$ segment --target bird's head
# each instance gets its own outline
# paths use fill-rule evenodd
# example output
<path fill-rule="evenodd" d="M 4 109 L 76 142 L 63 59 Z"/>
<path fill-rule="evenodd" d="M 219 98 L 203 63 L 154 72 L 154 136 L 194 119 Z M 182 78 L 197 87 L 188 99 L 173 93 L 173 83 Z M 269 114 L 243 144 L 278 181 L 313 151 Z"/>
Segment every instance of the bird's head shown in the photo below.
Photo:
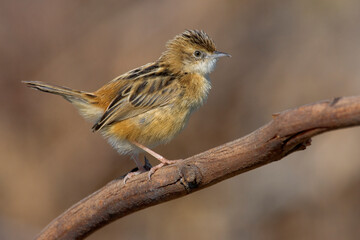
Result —
<path fill-rule="evenodd" d="M 159 60 L 166 64 L 175 71 L 181 71 L 191 73 L 197 73 L 205 76 L 209 74 L 215 68 L 216 62 L 218 58 L 226 56 L 230 57 L 230 55 L 226 53 L 216 51 L 215 45 L 213 41 L 204 31 L 194 30 L 187 30 L 179 35 L 178 35 L 167 43 L 167 49 L 162 55 Z"/>

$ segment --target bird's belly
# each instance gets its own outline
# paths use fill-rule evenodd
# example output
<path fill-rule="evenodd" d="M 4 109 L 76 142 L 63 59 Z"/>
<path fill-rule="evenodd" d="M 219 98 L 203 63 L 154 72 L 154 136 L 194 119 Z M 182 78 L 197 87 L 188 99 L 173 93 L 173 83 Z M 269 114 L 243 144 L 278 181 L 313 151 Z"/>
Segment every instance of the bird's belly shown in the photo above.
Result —
<path fill-rule="evenodd" d="M 134 117 L 115 123 L 109 126 L 104 135 L 109 138 L 110 143 L 120 152 L 128 152 L 136 150 L 128 141 L 135 141 L 146 146 L 151 147 L 168 142 L 178 133 L 184 128 L 187 122 L 189 114 L 189 111 L 184 110 L 170 106 L 166 106 L 152 110 Z"/>

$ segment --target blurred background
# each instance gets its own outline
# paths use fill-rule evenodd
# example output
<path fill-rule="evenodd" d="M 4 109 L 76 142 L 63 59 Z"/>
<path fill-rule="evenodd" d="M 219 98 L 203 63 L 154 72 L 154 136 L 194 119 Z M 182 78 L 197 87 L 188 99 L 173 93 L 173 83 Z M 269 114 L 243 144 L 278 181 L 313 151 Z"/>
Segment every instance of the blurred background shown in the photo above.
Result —
<path fill-rule="evenodd" d="M 170 159 L 185 158 L 243 136 L 269 122 L 273 113 L 320 100 L 341 96 L 360 95 L 360 0 L 297 0 L 159 1 L 155 2 L 110 0 L 106 1 L 41 0 L 23 1 L 1 0 L 0 6 L 0 239 L 31 239 L 52 220 L 72 205 L 113 179 L 126 173 L 136 166 L 129 157 L 118 155 L 100 135 L 91 132 L 91 124 L 83 120 L 72 106 L 60 97 L 31 90 L 22 85 L 21 80 L 42 81 L 88 91 L 95 90 L 115 77 L 129 70 L 157 59 L 165 48 L 165 42 L 186 29 L 203 29 L 215 40 L 218 50 L 230 53 L 234 57 L 220 60 L 215 71 L 211 76 L 213 87 L 206 104 L 192 116 L 187 128 L 168 145 L 155 149 Z M 204 190 L 176 200 L 140 211 L 117 221 L 94 233 L 89 239 L 358 239 L 360 215 L 360 127 L 327 133 L 317 137 L 306 151 L 295 153 L 282 160 L 230 179 Z"/>

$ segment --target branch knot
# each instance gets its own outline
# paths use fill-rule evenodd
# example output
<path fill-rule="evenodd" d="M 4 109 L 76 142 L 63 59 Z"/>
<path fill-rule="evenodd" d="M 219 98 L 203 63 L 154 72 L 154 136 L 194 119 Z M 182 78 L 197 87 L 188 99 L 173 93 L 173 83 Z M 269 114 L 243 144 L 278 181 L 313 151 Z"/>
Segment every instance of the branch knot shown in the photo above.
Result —
<path fill-rule="evenodd" d="M 185 164 L 179 167 L 179 174 L 181 177 L 181 183 L 185 188 L 187 192 L 189 192 L 193 189 L 197 188 L 201 182 L 202 181 L 202 177 L 201 173 L 199 169 L 196 165 L 192 164 Z"/>

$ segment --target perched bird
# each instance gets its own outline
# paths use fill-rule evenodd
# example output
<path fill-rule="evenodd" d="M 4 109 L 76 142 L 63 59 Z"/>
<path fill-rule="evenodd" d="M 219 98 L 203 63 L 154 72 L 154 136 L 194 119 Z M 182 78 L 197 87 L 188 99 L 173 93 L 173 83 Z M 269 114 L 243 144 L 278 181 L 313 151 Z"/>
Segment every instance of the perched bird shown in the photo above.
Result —
<path fill-rule="evenodd" d="M 60 95 L 73 104 L 84 118 L 94 123 L 92 129 L 101 133 L 120 154 L 130 154 L 138 167 L 138 171 L 130 173 L 125 177 L 124 181 L 135 175 L 146 171 L 139 160 L 139 153 L 144 151 L 158 159 L 161 163 L 151 168 L 149 172 L 149 178 L 158 169 L 165 165 L 173 163 L 177 160 L 168 160 L 150 149 L 160 144 L 167 143 L 185 127 L 191 113 L 202 105 L 206 99 L 211 86 L 208 74 L 214 69 L 218 58 L 226 56 L 230 57 L 229 54 L 216 51 L 214 42 L 204 31 L 194 30 L 187 30 L 167 43 L 166 49 L 157 61 L 153 62 L 132 70 L 114 79 L 94 92 L 85 92 L 35 81 L 23 81 L 27 86 L 45 92 Z"/>

